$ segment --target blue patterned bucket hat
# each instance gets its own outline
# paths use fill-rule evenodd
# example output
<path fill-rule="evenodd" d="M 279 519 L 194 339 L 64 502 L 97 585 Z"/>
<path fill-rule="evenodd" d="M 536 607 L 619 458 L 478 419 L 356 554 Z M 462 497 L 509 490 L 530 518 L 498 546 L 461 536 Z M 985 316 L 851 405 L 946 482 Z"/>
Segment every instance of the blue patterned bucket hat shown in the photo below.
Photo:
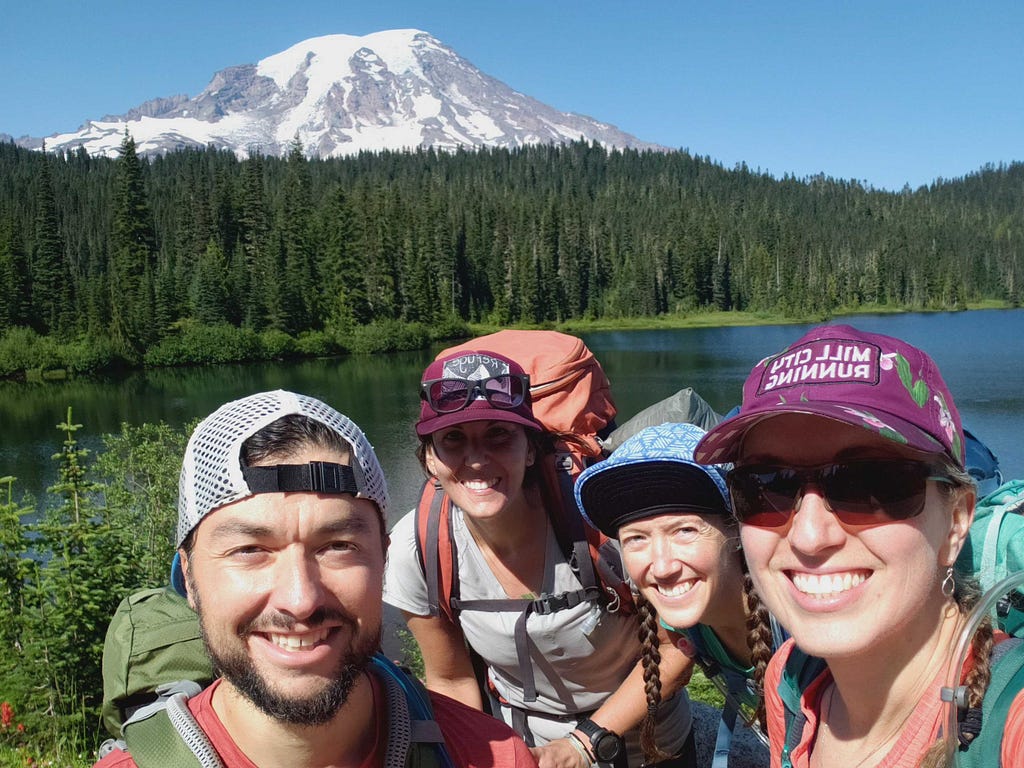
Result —
<path fill-rule="evenodd" d="M 673 512 L 693 512 L 698 514 L 730 515 L 730 506 L 724 466 L 698 464 L 693 458 L 694 449 L 706 433 L 701 427 L 687 423 L 662 423 L 642 430 L 629 438 L 605 460 L 589 467 L 579 477 L 574 489 L 577 504 L 585 518 L 609 537 L 617 537 L 620 526 L 633 520 Z"/>

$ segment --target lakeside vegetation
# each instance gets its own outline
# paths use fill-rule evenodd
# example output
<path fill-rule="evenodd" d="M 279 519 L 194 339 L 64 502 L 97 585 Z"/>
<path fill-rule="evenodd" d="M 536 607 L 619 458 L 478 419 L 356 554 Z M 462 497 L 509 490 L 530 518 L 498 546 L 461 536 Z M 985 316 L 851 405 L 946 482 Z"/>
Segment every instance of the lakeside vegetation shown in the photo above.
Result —
<path fill-rule="evenodd" d="M 188 149 L 151 160 L 139 156 L 127 135 L 119 159 L 91 158 L 83 151 L 47 155 L 0 143 L 0 377 L 93 372 L 112 368 L 231 362 L 409 349 L 471 334 L 478 328 L 549 326 L 572 330 L 643 325 L 813 320 L 866 310 L 957 310 L 986 303 L 1019 307 L 1024 263 L 1024 164 L 988 167 L 968 176 L 892 193 L 826 177 L 776 179 L 741 165 L 731 170 L 688 152 L 609 151 L 589 143 L 443 154 L 430 151 L 369 153 L 331 160 L 308 160 L 297 143 L 286 158 L 256 156 L 241 161 L 228 151 Z"/>

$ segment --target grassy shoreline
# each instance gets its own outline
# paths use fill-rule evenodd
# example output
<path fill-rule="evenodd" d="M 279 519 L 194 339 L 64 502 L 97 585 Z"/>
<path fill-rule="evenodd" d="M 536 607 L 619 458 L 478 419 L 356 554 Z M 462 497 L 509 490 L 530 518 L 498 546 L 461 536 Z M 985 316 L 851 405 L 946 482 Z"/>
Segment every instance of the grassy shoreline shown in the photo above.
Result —
<path fill-rule="evenodd" d="M 315 359 L 424 349 L 501 330 L 504 326 L 487 323 L 452 322 L 428 329 L 424 324 L 389 321 L 359 327 L 341 339 L 321 331 L 302 334 L 295 338 L 279 331 L 256 332 L 227 325 L 209 326 L 189 322 L 178 337 L 169 337 L 143 359 L 132 364 L 114 352 L 108 339 L 59 341 L 19 327 L 0 335 L 0 379 L 42 382 L 128 370 L 142 370 L 147 368 L 202 366 L 224 363 L 250 364 L 269 361 Z M 781 313 L 734 311 L 698 311 L 687 313 L 611 319 L 577 319 L 533 325 L 519 324 L 507 327 L 553 329 L 576 335 L 604 331 L 619 331 L 781 325 L 822 323 L 836 317 L 953 311 L 872 305 L 837 308 L 833 313 L 810 315 L 788 315 Z M 969 304 L 963 311 L 1015 308 L 1008 302 L 989 300 Z"/>
<path fill-rule="evenodd" d="M 888 305 L 862 305 L 855 307 L 840 307 L 828 314 L 795 316 L 778 313 L 735 311 L 700 311 L 691 313 L 628 318 L 585 320 L 580 319 L 534 326 L 516 325 L 515 328 L 550 328 L 575 335 L 603 331 L 645 330 L 723 327 L 744 327 L 825 323 L 837 317 L 865 315 L 919 314 L 958 311 L 991 310 L 1008 310 L 1018 308 L 1008 302 L 995 300 L 968 303 L 967 308 L 960 310 L 908 308 Z M 474 336 L 501 330 L 502 326 L 480 323 L 469 323 Z"/>

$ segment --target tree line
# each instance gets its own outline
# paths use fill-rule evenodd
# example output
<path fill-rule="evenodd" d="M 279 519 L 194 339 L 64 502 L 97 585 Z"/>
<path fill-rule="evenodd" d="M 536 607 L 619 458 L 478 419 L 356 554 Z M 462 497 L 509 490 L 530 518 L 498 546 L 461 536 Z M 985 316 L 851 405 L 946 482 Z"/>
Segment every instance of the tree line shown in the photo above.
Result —
<path fill-rule="evenodd" d="M 197 329 L 222 329 L 204 342 L 217 349 L 246 338 L 256 347 L 314 353 L 348 349 L 367 329 L 417 327 L 435 335 L 475 321 L 500 326 L 736 309 L 808 317 L 868 306 L 955 310 L 985 299 L 1020 304 L 1024 244 L 1024 164 L 988 166 L 966 177 L 893 193 L 829 177 L 777 179 L 741 165 L 732 170 L 689 152 L 610 151 L 591 143 L 439 153 L 432 150 L 369 153 L 329 160 L 308 159 L 296 141 L 287 156 L 238 158 L 226 150 L 186 149 L 151 159 L 141 158 L 127 133 L 118 159 L 92 158 L 83 150 L 43 154 L 0 143 L 0 334 L 18 331 L 77 345 L 85 357 L 99 349 L 130 364 L 179 362 L 175 345 Z"/>

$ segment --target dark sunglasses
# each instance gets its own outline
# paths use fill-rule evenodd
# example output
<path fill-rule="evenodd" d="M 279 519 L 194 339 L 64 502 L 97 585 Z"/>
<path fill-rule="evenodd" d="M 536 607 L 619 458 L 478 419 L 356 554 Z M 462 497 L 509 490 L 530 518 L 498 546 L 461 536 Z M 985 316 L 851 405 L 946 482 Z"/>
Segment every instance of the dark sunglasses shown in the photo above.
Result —
<path fill-rule="evenodd" d="M 799 504 L 807 485 L 813 485 L 822 496 L 828 509 L 846 526 L 874 526 L 911 518 L 920 514 L 924 508 L 928 480 L 953 483 L 940 467 L 924 462 L 909 460 L 865 459 L 798 468 L 759 464 L 737 466 L 727 476 L 735 517 L 743 524 L 766 528 L 778 528 L 787 525 Z"/>
<path fill-rule="evenodd" d="M 502 374 L 479 380 L 446 378 L 423 381 L 421 385 L 420 395 L 437 414 L 453 413 L 466 408 L 477 395 L 484 397 L 493 408 L 504 410 L 512 410 L 523 404 L 529 391 L 529 376 L 524 374 Z"/>

